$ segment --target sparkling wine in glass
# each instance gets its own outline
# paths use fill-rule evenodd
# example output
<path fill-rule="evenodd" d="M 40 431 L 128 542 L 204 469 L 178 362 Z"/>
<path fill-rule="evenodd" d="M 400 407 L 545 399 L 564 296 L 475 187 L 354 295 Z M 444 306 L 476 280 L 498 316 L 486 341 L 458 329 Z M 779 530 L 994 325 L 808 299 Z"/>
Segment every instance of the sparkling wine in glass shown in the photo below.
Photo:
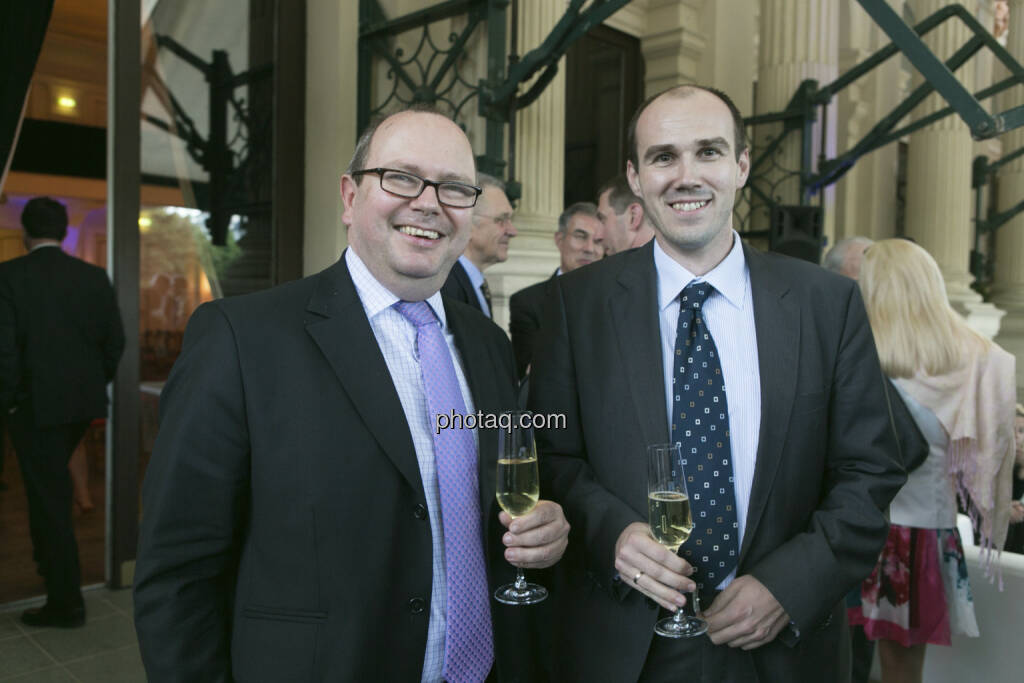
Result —
<path fill-rule="evenodd" d="M 648 446 L 648 497 L 649 523 L 652 537 L 674 553 L 687 541 L 693 528 L 693 524 L 680 444 L 659 444 Z M 704 634 L 707 629 L 706 621 L 695 616 L 686 616 L 680 607 L 673 617 L 662 619 L 656 625 L 654 631 L 659 635 L 672 638 L 688 638 Z"/>
<path fill-rule="evenodd" d="M 496 495 L 499 506 L 513 518 L 525 515 L 533 509 L 539 498 L 539 476 L 536 450 L 532 426 L 532 414 L 526 411 L 507 411 L 502 414 L 500 424 L 511 426 L 499 430 L 498 449 Z M 546 599 L 548 592 L 543 586 L 527 582 L 522 568 L 517 567 L 515 583 L 500 586 L 495 592 L 494 597 L 499 602 L 512 605 L 528 605 L 538 603 Z"/>

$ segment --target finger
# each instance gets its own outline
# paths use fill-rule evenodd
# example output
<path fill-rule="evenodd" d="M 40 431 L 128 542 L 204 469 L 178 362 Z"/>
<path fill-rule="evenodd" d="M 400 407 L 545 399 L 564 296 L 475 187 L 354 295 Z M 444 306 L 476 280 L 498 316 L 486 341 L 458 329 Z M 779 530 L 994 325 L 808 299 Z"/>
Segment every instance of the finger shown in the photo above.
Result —
<path fill-rule="evenodd" d="M 667 609 L 674 610 L 686 604 L 686 597 L 676 587 L 676 582 L 684 581 L 683 577 L 671 575 L 667 582 L 662 575 L 659 579 L 660 571 L 664 569 L 646 559 L 641 564 L 630 564 L 618 559 L 615 565 L 622 578 L 630 587 L 643 593 L 654 600 Z"/>
<path fill-rule="evenodd" d="M 509 529 L 514 533 L 521 533 L 532 528 L 550 523 L 561 517 L 561 507 L 550 501 L 539 501 L 537 505 L 528 513 L 512 520 Z"/>
<path fill-rule="evenodd" d="M 507 528 L 509 527 L 514 518 L 505 511 L 501 511 L 499 514 L 499 520 L 501 524 Z"/>
<path fill-rule="evenodd" d="M 622 551 L 616 561 L 616 567 L 624 576 L 633 574 L 624 573 L 619 566 L 620 562 L 623 567 L 642 570 L 654 580 L 680 593 L 693 591 L 696 587 L 694 582 L 686 576 L 660 563 L 667 558 L 661 553 L 655 553 L 656 558 L 632 548 L 626 547 Z"/>
<path fill-rule="evenodd" d="M 527 568 L 545 568 L 555 564 L 564 552 L 567 543 L 563 542 L 533 548 L 510 548 L 505 551 L 506 560 L 516 566 Z"/>
<path fill-rule="evenodd" d="M 510 531 L 503 534 L 503 541 L 507 547 L 536 547 L 550 544 L 566 537 L 568 533 L 568 525 L 562 521 L 556 520 L 541 526 L 517 533 Z"/>

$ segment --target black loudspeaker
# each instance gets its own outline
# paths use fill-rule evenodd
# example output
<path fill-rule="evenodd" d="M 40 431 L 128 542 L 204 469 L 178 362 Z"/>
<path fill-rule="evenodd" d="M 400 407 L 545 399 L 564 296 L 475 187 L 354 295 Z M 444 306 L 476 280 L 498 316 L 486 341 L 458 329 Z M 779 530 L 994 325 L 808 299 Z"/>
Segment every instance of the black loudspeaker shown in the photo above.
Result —
<path fill-rule="evenodd" d="M 820 262 L 823 240 L 823 216 L 821 207 L 811 206 L 780 205 L 773 208 L 771 212 L 769 243 L 770 250 L 817 264 Z"/>

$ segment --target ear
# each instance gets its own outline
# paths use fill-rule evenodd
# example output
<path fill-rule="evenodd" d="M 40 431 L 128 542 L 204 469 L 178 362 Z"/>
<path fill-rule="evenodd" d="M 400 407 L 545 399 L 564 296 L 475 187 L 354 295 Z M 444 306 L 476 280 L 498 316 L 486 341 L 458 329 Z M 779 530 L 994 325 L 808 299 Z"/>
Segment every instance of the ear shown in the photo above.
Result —
<path fill-rule="evenodd" d="M 566 233 L 557 231 L 554 235 L 554 241 L 557 247 L 561 248 L 563 242 L 566 235 Z"/>
<path fill-rule="evenodd" d="M 358 186 L 354 178 L 348 174 L 344 174 L 341 179 L 340 184 L 340 193 L 343 203 L 344 209 L 342 217 L 343 223 L 350 226 L 354 218 L 352 214 L 356 195 L 358 191 Z"/>
<path fill-rule="evenodd" d="M 642 196 L 639 183 L 638 172 L 634 167 L 631 160 L 627 160 L 626 175 L 627 181 L 634 195 L 638 197 Z"/>
<path fill-rule="evenodd" d="M 643 220 L 644 212 L 642 205 L 640 203 L 634 202 L 628 206 L 629 218 L 629 231 L 634 234 L 639 228 Z"/>
<path fill-rule="evenodd" d="M 741 153 L 741 154 L 738 160 L 737 185 L 738 188 L 744 186 L 748 178 L 750 170 L 750 160 L 749 147 Z"/>

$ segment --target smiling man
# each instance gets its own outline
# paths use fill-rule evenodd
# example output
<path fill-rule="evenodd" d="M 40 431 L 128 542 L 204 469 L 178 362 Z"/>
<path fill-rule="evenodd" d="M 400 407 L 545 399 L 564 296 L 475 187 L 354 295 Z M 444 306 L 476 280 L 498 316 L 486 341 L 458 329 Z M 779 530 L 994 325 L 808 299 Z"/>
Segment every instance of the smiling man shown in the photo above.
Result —
<path fill-rule="evenodd" d="M 465 251 L 454 265 L 442 289 L 442 294 L 460 301 L 478 309 L 488 317 L 493 318 L 490 289 L 482 272 L 492 265 L 506 261 L 508 257 L 509 243 L 518 233 L 512 221 L 514 210 L 506 194 L 505 184 L 500 179 L 485 173 L 478 173 L 477 180 L 482 190 L 473 211 L 473 219 L 471 235 Z"/>
<path fill-rule="evenodd" d="M 563 505 L 575 536 L 563 565 L 570 576 L 560 604 L 566 622 L 552 648 L 565 664 L 559 681 L 844 681 L 837 665 L 844 592 L 868 574 L 886 537 L 885 507 L 904 480 L 887 411 L 877 356 L 856 283 L 800 261 L 757 251 L 743 244 L 731 223 L 735 194 L 747 181 L 750 163 L 741 116 L 724 93 L 697 86 L 680 86 L 647 100 L 632 119 L 627 177 L 655 230 L 654 242 L 555 280 L 534 356 L 529 403 L 536 412 L 565 411 L 568 428 L 537 433 L 544 490 Z M 680 442 L 693 520 L 692 533 L 677 555 L 653 540 L 648 527 L 647 445 Z M 692 590 L 699 594 L 709 635 L 679 640 L 653 635 L 654 622 L 691 601 Z"/>
<path fill-rule="evenodd" d="M 363 134 L 340 186 L 350 245 L 337 263 L 320 274 L 264 292 L 202 305 L 189 322 L 183 350 L 161 395 L 161 430 L 146 474 L 134 604 L 140 646 L 149 681 L 227 681 L 358 680 L 479 682 L 531 679 L 531 654 L 516 644 L 523 610 L 495 608 L 493 589 L 514 577 L 514 566 L 545 567 L 560 559 L 569 529 L 559 506 L 546 500 L 515 521 L 495 509 L 496 430 L 435 430 L 437 413 L 495 413 L 516 407 L 510 347 L 502 330 L 458 301 L 442 301 L 438 291 L 469 238 L 472 210 L 479 195 L 472 151 L 462 129 L 436 112 L 413 110 L 392 115 Z"/>

